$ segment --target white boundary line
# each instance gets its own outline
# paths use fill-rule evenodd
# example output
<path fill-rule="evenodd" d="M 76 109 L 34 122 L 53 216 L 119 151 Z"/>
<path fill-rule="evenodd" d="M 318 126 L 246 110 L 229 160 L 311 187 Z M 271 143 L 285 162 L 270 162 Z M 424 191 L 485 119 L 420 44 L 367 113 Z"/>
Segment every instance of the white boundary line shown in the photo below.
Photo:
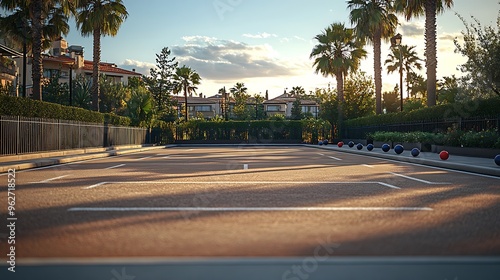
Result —
<path fill-rule="evenodd" d="M 369 168 L 376 168 L 374 166 L 366 164 L 362 164 L 362 166 Z"/>
<path fill-rule="evenodd" d="M 342 159 L 331 156 L 327 156 L 330 158 L 338 161 L 342 161 Z"/>
<path fill-rule="evenodd" d="M 428 207 L 75 207 L 67 209 L 68 212 L 154 212 L 185 212 L 183 211 L 192 212 L 267 212 L 290 211 L 298 212 L 317 211 L 433 211 L 433 209 Z"/>
<path fill-rule="evenodd" d="M 82 188 L 87 190 L 89 189 L 92 189 L 98 187 L 102 185 L 108 184 L 108 182 L 102 182 L 86 187 Z"/>
<path fill-rule="evenodd" d="M 52 178 L 37 182 L 32 182 L 35 183 L 47 183 L 55 180 L 65 178 L 63 177 L 71 176 L 69 175 L 64 175 L 60 176 Z"/>
<path fill-rule="evenodd" d="M 118 164 L 120 165 L 112 166 L 104 169 L 107 170 L 117 168 L 125 166 L 127 164 Z"/>
<path fill-rule="evenodd" d="M 449 184 L 451 183 L 441 182 L 443 183 L 436 182 L 432 182 L 416 178 L 400 174 L 392 172 L 389 172 L 389 174 L 390 174 L 404 178 L 411 180 L 412 180 L 423 183 L 431 185 L 438 185 L 443 184 L 441 185 Z"/>
<path fill-rule="evenodd" d="M 447 168 L 442 167 L 432 166 L 422 164 L 403 161 L 394 160 L 386 158 L 366 155 L 358 154 L 344 151 L 334 150 L 330 150 L 336 152 L 341 152 L 352 155 L 374 159 L 381 161 L 393 162 L 394 163 L 404 164 L 416 166 L 438 170 L 442 170 L 450 172 L 460 173 L 463 174 L 470 175 L 487 178 L 500 180 L 500 177 L 495 176 L 476 173 L 465 171 Z"/>
<path fill-rule="evenodd" d="M 120 184 L 170 184 L 168 185 L 177 184 L 187 184 L 189 183 L 203 185 L 219 185 L 223 184 L 234 185 L 234 184 L 241 185 L 249 185 L 254 184 L 258 185 L 267 184 L 273 185 L 280 184 L 307 184 L 320 185 L 324 184 L 339 185 L 344 184 L 348 185 L 357 184 L 376 184 L 394 189 L 400 189 L 402 188 L 382 182 L 369 181 L 355 182 L 340 182 L 316 181 L 318 182 L 310 181 L 246 181 L 221 181 L 217 182 L 201 181 L 196 182 L 196 181 L 191 182 L 187 181 L 116 181 L 114 182 L 102 182 L 86 187 L 81 188 L 86 190 L 93 189 L 103 185 Z"/>
<path fill-rule="evenodd" d="M 134 160 L 136 161 L 140 161 L 148 159 L 154 157 L 152 156 L 149 156 L 141 158 Z"/>

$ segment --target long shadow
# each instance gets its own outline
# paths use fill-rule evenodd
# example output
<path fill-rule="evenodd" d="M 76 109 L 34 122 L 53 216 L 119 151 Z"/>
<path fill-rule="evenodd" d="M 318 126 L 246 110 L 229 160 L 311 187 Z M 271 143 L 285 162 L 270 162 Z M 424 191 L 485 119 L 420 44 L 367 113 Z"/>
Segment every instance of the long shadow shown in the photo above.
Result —
<path fill-rule="evenodd" d="M 391 189 L 378 187 L 352 192 L 352 188 L 343 189 L 325 185 L 307 186 L 285 184 L 277 186 L 273 185 L 269 188 L 227 187 L 216 190 L 208 189 L 202 190 L 187 190 L 183 193 L 169 194 L 155 194 L 132 198 L 116 197 L 106 197 L 90 203 L 73 203 L 62 206 L 52 206 L 35 209 L 16 209 L 19 218 L 18 237 L 36 237 L 41 231 L 64 226 L 74 226 L 99 221 L 106 221 L 138 216 L 142 217 L 140 222 L 126 222 L 120 225 L 154 223 L 156 219 L 148 217 L 149 212 L 94 213 L 68 212 L 68 208 L 79 207 L 186 207 L 241 206 L 254 207 L 271 205 L 275 207 L 283 206 L 290 207 L 321 205 L 346 205 L 354 199 L 363 202 L 363 197 L 367 197 L 367 206 L 370 199 L 385 198 L 392 198 L 391 203 L 396 206 L 438 206 L 427 215 L 436 215 L 447 211 L 451 213 L 449 219 L 442 219 L 432 224 L 416 228 L 401 228 L 399 232 L 369 233 L 360 239 L 349 239 L 335 240 L 335 236 L 330 238 L 333 242 L 342 244 L 337 251 L 338 255 L 372 255 L 391 254 L 399 255 L 436 253 L 436 249 L 442 249 L 443 254 L 463 254 L 467 252 L 496 255 L 500 253 L 500 223 L 497 217 L 500 210 L 498 201 L 499 189 L 491 184 L 475 188 L 468 188 L 461 185 L 451 186 L 436 186 L 440 190 L 427 193 L 423 192 L 413 193 L 415 189 L 401 191 L 411 197 L 411 205 L 403 205 L 407 201 L 397 200 L 399 192 Z M 487 206 L 478 201 L 478 205 L 473 205 L 467 212 L 453 214 L 453 210 L 444 209 L 446 203 L 451 203 L 453 207 L 460 207 L 460 201 L 479 194 L 491 194 L 498 203 Z M 186 220 L 201 220 L 218 216 L 235 215 L 235 212 L 218 212 L 184 213 L 180 212 L 165 216 L 160 222 L 164 223 Z M 103 181 L 126 181 L 118 175 L 78 180 L 74 182 L 75 188 Z M 306 246 L 296 250 L 297 255 L 313 255 L 315 247 Z M 412 217 L 413 212 L 387 214 L 387 216 L 397 218 Z M 52 182 L 50 188 L 67 188 L 67 182 Z M 141 179 L 157 178 L 158 173 L 152 172 Z M 363 182 L 376 178 L 381 179 L 378 175 L 364 177 Z M 263 173 L 276 171 L 258 170 L 249 171 L 249 173 Z M 304 168 L 297 164 L 291 170 L 303 170 Z M 413 243 L 420 245 L 410 247 L 404 245 Z M 108 190 L 111 195 L 120 190 Z M 90 195 L 90 192 L 82 191 L 81 195 Z M 179 175 L 168 179 L 188 177 Z M 23 189 L 40 187 L 38 184 Z M 384 249 L 384 245 L 390 246 L 390 250 Z M 312 167 L 311 169 L 320 169 L 325 167 Z M 486 246 L 484 242 L 490 242 L 491 246 Z M 474 250 L 474 244 L 481 244 Z M 225 175 L 235 175 L 228 171 Z M 207 175 L 194 175 L 200 177 L 207 177 Z M 188 169 L 183 174 L 190 174 Z M 246 198 L 254 198 L 251 202 Z"/>

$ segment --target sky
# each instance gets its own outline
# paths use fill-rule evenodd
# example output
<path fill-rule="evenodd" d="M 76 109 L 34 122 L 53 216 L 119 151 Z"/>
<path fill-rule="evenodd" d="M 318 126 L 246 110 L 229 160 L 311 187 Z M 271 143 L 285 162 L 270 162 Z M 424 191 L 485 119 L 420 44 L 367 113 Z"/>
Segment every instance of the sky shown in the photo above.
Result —
<path fill-rule="evenodd" d="M 216 94 L 221 87 L 231 88 L 238 82 L 244 82 L 250 94 L 264 94 L 268 89 L 270 97 L 274 97 L 296 86 L 303 86 L 307 93 L 315 88 L 335 87 L 335 78 L 315 74 L 312 60 L 309 56 L 313 47 L 318 43 L 313 38 L 333 22 L 340 22 L 351 28 L 346 1 L 342 0 L 172 0 L 123 0 L 129 14 L 116 37 L 103 37 L 101 60 L 114 63 L 123 68 L 147 74 L 154 65 L 156 56 L 165 47 L 169 47 L 180 66 L 185 65 L 199 73 L 202 79 L 197 92 L 209 96 Z M 472 15 L 484 25 L 495 26 L 500 5 L 497 0 L 482 0 L 478 1 L 456 0 L 453 8 L 438 16 L 438 78 L 461 74 L 456 67 L 467 60 L 459 54 L 454 53 L 453 39 L 461 36 L 464 25 L 455 13 L 461 14 L 470 24 Z M 395 32 L 403 35 L 403 44 L 415 46 L 419 56 L 424 59 L 424 18 L 414 19 L 409 22 L 400 17 L 400 25 Z M 86 59 L 92 60 L 92 37 L 82 37 L 72 22 L 72 28 L 66 39 L 70 45 L 84 46 Z M 383 91 L 391 91 L 399 81 L 398 73 L 387 74 L 384 68 L 383 73 Z M 361 70 L 373 77 L 373 65 L 372 46 L 367 44 L 368 57 L 361 62 Z M 382 62 L 386 59 L 390 51 L 390 43 L 382 43 Z M 425 75 L 425 67 L 420 74 Z"/>

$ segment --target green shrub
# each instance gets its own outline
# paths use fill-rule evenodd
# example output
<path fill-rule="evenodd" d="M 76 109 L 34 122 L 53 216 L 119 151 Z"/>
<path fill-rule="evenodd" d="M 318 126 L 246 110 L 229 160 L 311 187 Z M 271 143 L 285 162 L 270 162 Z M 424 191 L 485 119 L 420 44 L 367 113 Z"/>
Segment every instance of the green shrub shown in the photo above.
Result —
<path fill-rule="evenodd" d="M 75 107 L 65 106 L 53 103 L 37 101 L 32 99 L 0 95 L 0 115 L 9 116 L 17 116 L 43 118 L 78 121 L 93 123 L 104 123 L 116 126 L 129 126 L 131 122 L 129 118 L 115 115 L 113 114 L 104 114 L 97 112 Z"/>
<path fill-rule="evenodd" d="M 500 144 L 499 136 L 498 131 L 494 130 L 484 130 L 479 132 L 471 131 L 463 133 L 460 137 L 460 145 L 464 147 L 490 148 L 499 148 L 498 144 Z"/>
<path fill-rule="evenodd" d="M 478 100 L 462 103 L 454 103 L 424 108 L 408 112 L 404 112 L 384 114 L 348 120 L 345 121 L 345 127 L 356 127 L 380 125 L 412 122 L 440 120 L 446 120 L 459 118 L 482 117 L 496 117 L 499 115 L 500 101 L 500 97 L 483 100 Z"/>

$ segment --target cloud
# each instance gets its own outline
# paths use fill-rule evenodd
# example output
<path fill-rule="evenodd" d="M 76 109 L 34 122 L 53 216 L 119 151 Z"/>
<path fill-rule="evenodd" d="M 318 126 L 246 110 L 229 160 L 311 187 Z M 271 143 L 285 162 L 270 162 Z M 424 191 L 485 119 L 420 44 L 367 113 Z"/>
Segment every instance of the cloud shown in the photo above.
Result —
<path fill-rule="evenodd" d="M 244 37 L 256 39 L 263 39 L 273 37 L 279 37 L 275 34 L 271 34 L 264 32 L 265 33 L 251 34 L 243 34 L 242 36 Z"/>
<path fill-rule="evenodd" d="M 423 23 L 421 22 L 404 22 L 401 24 L 402 34 L 405 36 L 412 37 L 416 37 L 423 36 L 425 33 L 425 27 Z"/>
<path fill-rule="evenodd" d="M 453 41 L 456 39 L 454 38 L 463 39 L 463 35 L 459 32 L 455 32 L 457 33 L 444 33 L 440 34 L 438 38 L 439 40 L 448 41 Z"/>
<path fill-rule="evenodd" d="M 150 69 L 155 67 L 155 64 L 152 63 L 139 61 L 130 59 L 126 59 L 121 65 L 118 66 L 121 68 L 128 69 L 130 70 L 135 69 L 135 71 L 144 75 L 148 75 L 150 70 Z"/>
<path fill-rule="evenodd" d="M 240 42 L 229 40 L 223 40 L 210 37 L 196 36 L 191 37 L 184 37 L 185 45 L 172 46 L 172 53 L 177 59 L 180 65 L 184 64 L 192 68 L 198 72 L 202 78 L 213 80 L 234 80 L 261 77 L 278 77 L 294 75 L 302 66 L 292 62 L 281 60 L 271 46 L 267 45 L 250 45 Z"/>

